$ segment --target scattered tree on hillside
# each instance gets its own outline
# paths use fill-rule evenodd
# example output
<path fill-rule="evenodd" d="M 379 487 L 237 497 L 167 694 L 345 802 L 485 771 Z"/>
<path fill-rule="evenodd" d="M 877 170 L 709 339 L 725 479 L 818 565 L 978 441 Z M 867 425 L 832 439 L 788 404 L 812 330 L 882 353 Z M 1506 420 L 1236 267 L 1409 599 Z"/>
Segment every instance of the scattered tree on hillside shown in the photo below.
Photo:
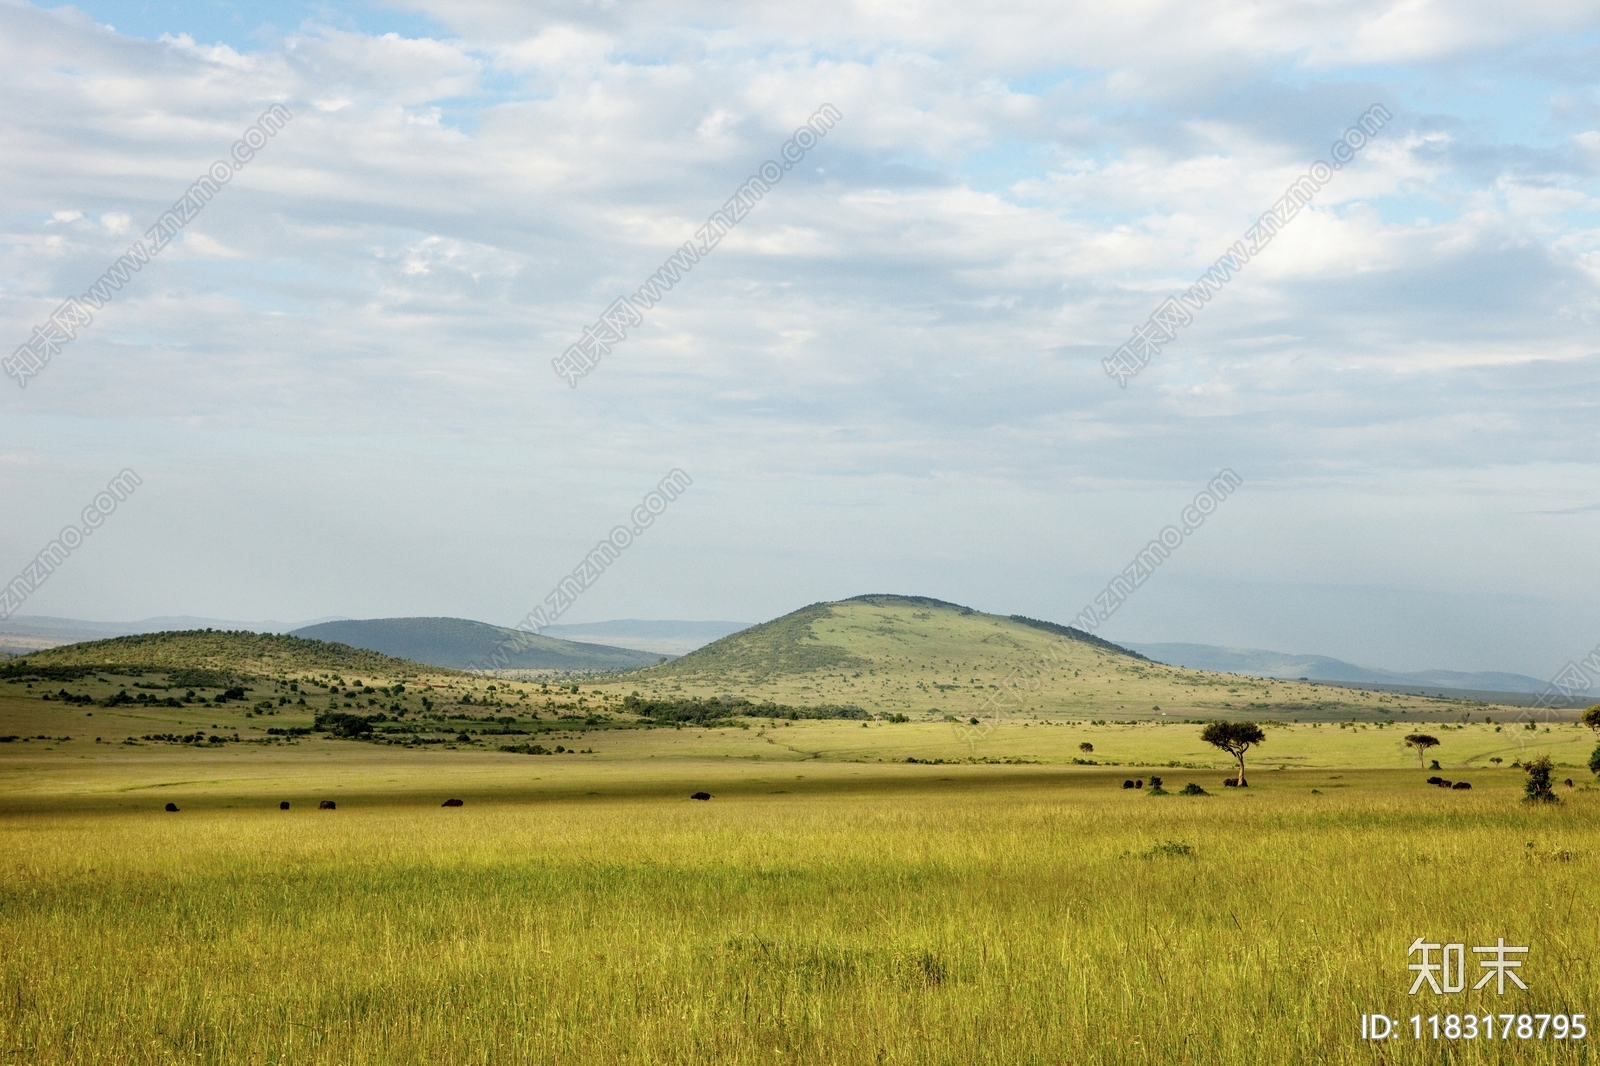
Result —
<path fill-rule="evenodd" d="M 1202 730 L 1201 737 L 1203 741 L 1229 753 L 1238 760 L 1239 768 L 1237 783 L 1238 787 L 1245 787 L 1245 753 L 1253 746 L 1264 742 L 1264 732 L 1255 723 L 1215 721 L 1208 724 Z"/>
<path fill-rule="evenodd" d="M 1415 733 L 1406 736 L 1404 741 L 1406 745 L 1416 749 L 1419 760 L 1419 768 L 1423 767 L 1425 751 L 1430 748 L 1438 745 L 1440 741 L 1436 737 L 1426 734 Z"/>
<path fill-rule="evenodd" d="M 1528 778 L 1525 784 L 1525 803 L 1556 803 L 1560 801 L 1553 791 L 1551 776 L 1553 765 L 1550 756 L 1544 755 L 1523 765 Z"/>

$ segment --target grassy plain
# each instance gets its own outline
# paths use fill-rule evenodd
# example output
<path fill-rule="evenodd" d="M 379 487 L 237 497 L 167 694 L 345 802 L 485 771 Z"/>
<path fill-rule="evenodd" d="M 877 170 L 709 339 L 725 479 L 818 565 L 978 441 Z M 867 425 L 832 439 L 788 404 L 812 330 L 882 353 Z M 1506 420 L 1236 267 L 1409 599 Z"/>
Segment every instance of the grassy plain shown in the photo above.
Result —
<path fill-rule="evenodd" d="M 8 785 L 29 777 L 28 803 L 7 792 L 0 843 L 0 1061 L 19 1063 L 1244 1063 L 1371 1062 L 1375 1053 L 1358 1039 L 1361 1012 L 1590 1011 L 1600 1000 L 1592 946 L 1600 932 L 1595 823 L 1600 793 L 1569 789 L 1553 810 L 1521 806 L 1515 772 L 1484 772 L 1466 794 L 1424 787 L 1416 770 L 1295 770 L 1257 773 L 1251 790 L 1162 797 L 1120 788 L 1121 768 L 730 761 L 714 757 L 562 763 L 467 752 L 405 752 L 329 742 L 340 751 L 254 751 L 248 767 L 219 752 L 130 753 L 153 761 L 74 778 L 46 764 L 6 769 Z M 1408 998 L 1405 948 L 1416 936 L 1532 945 L 1526 994 Z M 1451 1061 L 1587 1061 L 1581 1046 L 1455 1045 Z M 1377 1056 L 1388 1062 L 1441 1062 L 1438 1046 L 1403 1041 Z M 712 791 L 712 802 L 687 801 L 691 787 Z M 462 809 L 440 809 L 445 794 L 467 799 Z"/>
<path fill-rule="evenodd" d="M 269 642 L 243 699 L 215 699 L 231 667 L 223 654 L 187 687 L 163 672 L 87 672 L 66 681 L 0 681 L 0 787 L 0 1064 L 32 1064 L 945 1063 L 1281 1063 L 1588 1062 L 1588 1043 L 1360 1041 L 1360 1015 L 1600 1011 L 1594 944 L 1600 939 L 1600 796 L 1584 766 L 1594 737 L 1571 722 L 1512 723 L 1516 710 L 1425 701 L 1366 710 L 1307 708 L 1250 754 L 1250 789 L 1221 788 L 1231 762 L 1180 715 L 1287 719 L 1310 686 L 1266 686 L 1269 699 L 1245 700 L 1245 679 L 1129 667 L 1090 645 L 1069 686 L 1063 659 L 1051 659 L 1062 704 L 1020 703 L 973 726 L 935 701 L 908 721 L 742 719 L 723 727 L 644 728 L 616 710 L 623 692 L 654 683 L 676 694 L 754 682 L 725 662 L 667 678 L 532 684 L 362 663 L 281 659 Z M 1408 996 L 1407 947 L 1416 939 L 1529 945 L 1525 992 Z M 836 660 L 765 682 L 817 701 L 879 676 Z M 380 714 L 420 731 L 356 739 L 290 733 L 325 712 Z M 1513 762 L 1548 752 L 1557 762 L 1559 804 L 1527 807 Z M 973 669 L 963 691 L 903 662 L 874 700 L 894 700 L 893 684 L 978 707 Z M 1095 684 L 1131 699 L 1134 682 L 1157 684 L 1164 711 L 1123 716 L 1073 692 Z M 1441 776 L 1473 784 L 1471 791 L 1431 788 L 1402 736 L 1421 727 L 1438 737 Z M 1194 780 L 1208 796 L 1154 795 L 1121 783 L 1155 776 L 1173 791 Z M 496 751 L 507 738 L 567 749 L 547 756 Z"/>

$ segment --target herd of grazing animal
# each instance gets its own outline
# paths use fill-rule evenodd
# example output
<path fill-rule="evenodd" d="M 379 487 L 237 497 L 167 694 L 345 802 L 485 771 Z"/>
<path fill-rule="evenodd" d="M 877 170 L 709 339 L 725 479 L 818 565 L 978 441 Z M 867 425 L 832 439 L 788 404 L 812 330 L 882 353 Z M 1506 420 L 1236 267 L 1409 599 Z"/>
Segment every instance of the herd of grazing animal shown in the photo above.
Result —
<path fill-rule="evenodd" d="M 453 808 L 464 807 L 464 800 L 457 798 L 449 798 L 442 803 L 440 807 Z M 326 799 L 319 802 L 318 810 L 336 810 L 336 801 Z M 712 798 L 711 794 L 701 791 L 693 794 L 690 798 L 694 800 L 706 801 Z M 175 803 L 169 802 L 165 806 L 166 812 L 178 812 L 179 808 Z M 280 801 L 279 809 L 284 811 L 291 809 L 290 801 Z M 1140 787 L 1144 784 L 1141 780 Z"/>
<path fill-rule="evenodd" d="M 464 807 L 464 801 L 457 798 L 450 798 L 443 802 L 441 807 Z M 332 800 L 320 800 L 318 810 L 336 810 L 336 802 Z M 174 802 L 167 802 L 164 808 L 166 812 L 179 812 L 180 808 Z M 279 803 L 279 810 L 287 811 L 291 809 L 291 803 L 286 800 Z"/>
<path fill-rule="evenodd" d="M 1428 783 L 1456 790 L 1471 789 L 1471 784 L 1464 782 L 1453 783 L 1437 777 L 1430 777 Z M 1129 779 L 1122 782 L 1122 789 L 1144 789 L 1144 779 Z M 464 806 L 464 801 L 458 798 L 449 798 L 440 805 L 447 808 Z M 691 800 L 706 801 L 712 799 L 711 794 L 699 790 L 690 796 Z M 335 800 L 322 800 L 317 807 L 321 810 L 336 810 Z M 165 807 L 166 812 L 177 812 L 179 809 L 175 803 L 168 802 Z M 289 810 L 291 805 L 288 800 L 279 803 L 279 810 Z M 1238 782 L 1230 778 L 1224 781 L 1225 785 L 1233 786 Z M 1152 778 L 1152 785 L 1159 788 L 1159 779 Z"/>

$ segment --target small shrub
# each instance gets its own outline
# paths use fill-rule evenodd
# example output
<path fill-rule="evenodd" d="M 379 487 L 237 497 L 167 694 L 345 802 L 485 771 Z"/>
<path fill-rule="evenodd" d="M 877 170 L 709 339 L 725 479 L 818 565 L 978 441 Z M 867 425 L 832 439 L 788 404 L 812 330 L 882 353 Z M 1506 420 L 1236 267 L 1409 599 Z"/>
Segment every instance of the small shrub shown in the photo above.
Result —
<path fill-rule="evenodd" d="M 1551 777 L 1553 765 L 1549 756 L 1545 755 L 1526 763 L 1524 768 L 1527 776 L 1524 786 L 1526 795 L 1524 801 L 1530 803 L 1557 803 L 1561 801 L 1553 792 Z"/>
<path fill-rule="evenodd" d="M 366 717 L 342 712 L 331 712 L 316 716 L 314 723 L 314 730 L 329 732 L 336 736 L 350 738 L 373 732 L 372 720 Z"/>
<path fill-rule="evenodd" d="M 1190 782 L 1180 791 L 1179 795 L 1194 796 L 1210 795 L 1202 787 L 1195 783 Z"/>
<path fill-rule="evenodd" d="M 1140 856 L 1145 858 L 1168 857 L 1182 857 L 1194 855 L 1194 847 L 1184 842 L 1167 840 L 1156 844 Z"/>

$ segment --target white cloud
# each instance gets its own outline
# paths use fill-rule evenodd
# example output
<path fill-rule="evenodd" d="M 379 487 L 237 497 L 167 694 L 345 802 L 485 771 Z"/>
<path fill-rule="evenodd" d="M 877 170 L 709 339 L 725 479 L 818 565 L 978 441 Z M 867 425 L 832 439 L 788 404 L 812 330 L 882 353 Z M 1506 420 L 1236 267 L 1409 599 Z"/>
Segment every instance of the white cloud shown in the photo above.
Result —
<path fill-rule="evenodd" d="M 1597 22 L 1589 9 L 1551 4 L 1515 13 L 1431 3 L 1032 5 L 781 5 L 550 9 L 478 0 L 429 10 L 460 37 L 424 40 L 311 25 L 252 51 L 174 34 L 157 42 L 123 38 L 71 11 L 0 6 L 0 132 L 11 219 L 0 245 L 0 322 L 17 338 L 121 256 L 271 102 L 296 115 L 27 390 L 6 392 L 0 450 L 30 455 L 28 433 L 50 431 L 112 462 L 130 450 L 174 471 L 253 469 L 287 500 L 308 460 L 366 473 L 411 450 L 390 485 L 400 498 L 453 500 L 463 544 L 505 524 L 496 492 L 575 503 L 531 518 L 554 551 L 667 464 L 690 468 L 715 504 L 701 529 L 797 530 L 859 489 L 904 518 L 893 534 L 921 559 L 942 557 L 939 514 L 968 508 L 956 484 L 1028 501 L 1018 521 L 1054 521 L 1053 492 L 1096 514 L 1107 542 L 1142 543 L 1150 531 L 1106 502 L 1107 484 L 1163 493 L 1228 465 L 1296 483 L 1305 500 L 1363 499 L 1347 479 L 1385 480 L 1397 469 L 1444 481 L 1484 467 L 1592 470 L 1599 234 L 1593 226 L 1594 117 L 1548 109 L 1546 147 L 1519 142 L 1468 83 L 1514 83 L 1520 98 L 1554 100 L 1543 81 L 1587 77 L 1560 49 L 1562 33 Z M 1163 299 L 1190 284 L 1376 99 L 1397 116 L 1126 391 L 1107 380 L 1098 361 Z M 823 100 L 846 116 L 573 392 L 554 377 L 548 360 L 681 245 Z M 303 587 L 294 602 L 183 607 L 220 616 L 373 613 L 358 602 L 377 575 L 400 571 L 416 544 L 334 516 L 331 537 L 376 537 L 371 571 Z M 742 545 L 747 570 L 692 613 L 755 618 L 790 605 L 764 599 L 762 547 Z M 920 577 L 1006 590 L 1019 561 L 996 553 Z M 1381 548 L 1364 541 L 1316 560 L 1325 575 L 1357 583 L 1386 568 Z M 1041 584 L 1030 614 L 1075 614 L 1079 579 L 1064 571 Z M 477 591 L 469 614 L 514 619 L 519 592 Z M 427 560 L 415 559 L 421 611 L 451 596 Z M 770 484 L 798 486 L 769 513 L 749 509 Z M 1464 556 L 1487 574 L 1500 565 L 1494 546 Z M 1527 73 L 1529 52 L 1549 55 L 1548 75 Z M 91 442 L 81 425 L 117 426 Z M 194 496 L 178 512 L 212 513 Z"/>

